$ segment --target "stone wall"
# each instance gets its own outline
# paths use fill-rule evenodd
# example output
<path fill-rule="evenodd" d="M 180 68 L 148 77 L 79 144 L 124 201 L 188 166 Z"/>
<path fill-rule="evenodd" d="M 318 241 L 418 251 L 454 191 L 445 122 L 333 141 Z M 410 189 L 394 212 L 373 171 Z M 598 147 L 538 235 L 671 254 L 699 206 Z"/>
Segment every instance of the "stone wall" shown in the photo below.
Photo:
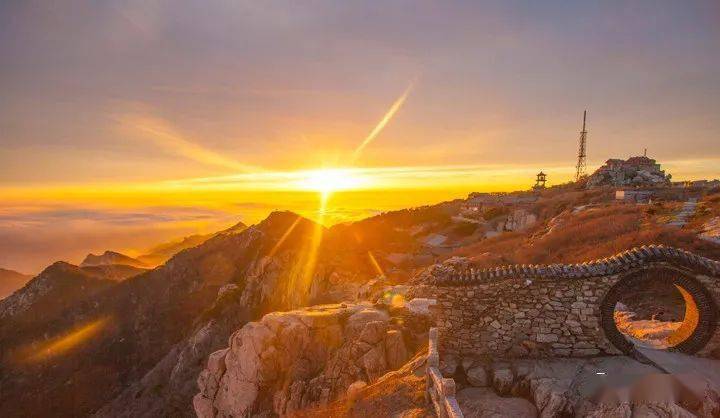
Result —
<path fill-rule="evenodd" d="M 509 278 L 491 283 L 438 289 L 437 295 L 438 305 L 436 323 L 440 336 L 440 351 L 445 355 L 506 355 L 510 357 L 573 356 L 585 356 L 603 354 L 620 354 L 604 336 L 600 324 L 600 301 L 608 290 L 617 280 L 617 276 L 601 278 L 591 284 L 576 280 L 559 281 L 548 279 L 534 281 L 521 278 Z"/>
<path fill-rule="evenodd" d="M 718 322 L 716 325 L 716 330 L 712 337 L 704 348 L 698 352 L 698 355 L 716 358 L 720 358 L 720 318 L 718 318 Z M 697 279 L 710 291 L 713 296 L 715 305 L 716 312 L 718 312 L 718 308 L 720 308 L 720 281 L 715 277 L 704 275 L 698 275 Z"/>
<path fill-rule="evenodd" d="M 438 330 L 435 328 L 431 328 L 429 334 L 429 343 L 426 376 L 426 389 L 427 399 L 432 405 L 436 415 L 440 418 L 463 418 L 463 414 L 455 397 L 456 387 L 454 379 L 450 378 L 445 378 L 440 371 L 438 343 Z"/>
<path fill-rule="evenodd" d="M 540 266 L 505 266 L 492 269 L 477 270 L 470 268 L 460 271 L 439 268 L 424 282 L 434 287 L 433 296 L 438 300 L 434 315 L 439 334 L 439 349 L 442 356 L 545 357 L 579 357 L 616 354 L 630 351 L 633 347 L 618 331 L 612 318 L 618 294 L 642 273 L 658 276 L 658 280 L 668 280 L 690 293 L 697 304 L 697 328 L 688 339 L 675 348 L 679 351 L 716 356 L 720 355 L 720 331 L 717 326 L 720 301 L 720 263 L 682 250 L 660 246 L 650 246 L 630 250 L 609 258 L 581 264 Z"/>

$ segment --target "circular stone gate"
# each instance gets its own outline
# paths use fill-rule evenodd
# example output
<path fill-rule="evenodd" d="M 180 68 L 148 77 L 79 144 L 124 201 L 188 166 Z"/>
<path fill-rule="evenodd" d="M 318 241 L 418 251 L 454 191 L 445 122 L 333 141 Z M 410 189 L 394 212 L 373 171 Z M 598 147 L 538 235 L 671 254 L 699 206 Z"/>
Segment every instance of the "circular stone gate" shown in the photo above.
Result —
<path fill-rule="evenodd" d="M 701 350 L 710 340 L 714 335 L 717 325 L 718 308 L 715 303 L 711 292 L 688 272 L 668 266 L 643 269 L 629 272 L 622 275 L 619 279 L 608 291 L 600 305 L 600 318 L 601 326 L 608 340 L 617 348 L 626 354 L 634 351 L 636 347 L 635 343 L 620 331 L 615 320 L 616 307 L 625 295 L 635 292 L 641 287 L 649 283 L 664 284 L 675 287 L 682 297 L 685 306 L 682 324 L 665 338 L 666 345 L 665 350 L 693 354 Z"/>

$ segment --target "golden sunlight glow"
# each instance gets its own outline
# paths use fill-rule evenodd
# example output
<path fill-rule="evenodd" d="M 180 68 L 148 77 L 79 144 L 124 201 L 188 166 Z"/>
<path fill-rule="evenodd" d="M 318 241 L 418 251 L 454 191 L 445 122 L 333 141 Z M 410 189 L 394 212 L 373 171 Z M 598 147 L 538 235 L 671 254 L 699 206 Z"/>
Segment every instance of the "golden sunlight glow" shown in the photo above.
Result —
<path fill-rule="evenodd" d="M 405 297 L 401 294 L 394 294 L 391 299 L 391 303 L 390 301 L 391 306 L 396 307 L 401 307 L 405 306 Z"/>
<path fill-rule="evenodd" d="M 321 169 L 304 172 L 301 179 L 296 184 L 299 189 L 304 190 L 317 191 L 326 194 L 336 191 L 357 189 L 366 185 L 367 179 L 354 174 L 351 170 L 343 169 Z"/>
<path fill-rule="evenodd" d="M 323 239 L 325 226 L 324 228 L 323 223 L 327 207 L 328 193 L 321 193 L 320 205 L 318 209 L 316 222 L 314 225 L 312 234 L 309 240 L 304 243 L 288 278 L 285 282 L 286 290 L 286 295 L 293 300 L 303 299 L 303 303 L 307 302 L 307 297 L 309 297 L 316 269 L 319 251 Z M 273 251 L 283 242 L 296 226 L 300 219 L 299 218 L 289 226 L 288 230 L 276 245 Z"/>
<path fill-rule="evenodd" d="M 92 338 L 109 324 L 109 318 L 102 318 L 76 328 L 66 333 L 39 344 L 33 344 L 21 350 L 20 349 L 20 362 L 41 362 L 66 353 L 88 341 Z"/>

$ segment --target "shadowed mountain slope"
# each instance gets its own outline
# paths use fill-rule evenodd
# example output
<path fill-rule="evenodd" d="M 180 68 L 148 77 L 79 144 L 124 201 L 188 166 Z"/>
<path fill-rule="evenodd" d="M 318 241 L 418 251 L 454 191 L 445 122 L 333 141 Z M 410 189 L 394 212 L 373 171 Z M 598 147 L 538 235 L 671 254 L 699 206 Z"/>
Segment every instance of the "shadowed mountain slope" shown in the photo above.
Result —
<path fill-rule="evenodd" d="M 23 274 L 12 270 L 0 268 L 0 300 L 8 296 L 18 289 L 20 288 L 32 278 L 32 276 Z"/>
<path fill-rule="evenodd" d="M 289 212 L 275 212 L 262 222 L 239 232 L 235 228 L 219 233 L 199 246 L 181 251 L 161 267 L 120 282 L 101 280 L 77 267 L 57 262 L 8 300 L 0 304 L 0 353 L 2 360 L 0 364 L 0 410 L 6 416 L 27 415 L 36 416 L 82 416 L 90 414 L 128 388 L 137 387 L 136 398 L 147 396 L 147 403 L 137 402 L 136 407 L 148 406 L 131 414 L 137 416 L 189 413 L 197 370 L 207 354 L 225 343 L 230 332 L 243 323 L 272 310 L 288 309 L 333 296 L 343 298 L 355 289 L 345 285 L 351 282 L 361 283 L 368 280 L 369 267 L 356 269 L 339 254 L 353 245 L 328 236 L 325 228 Z M 192 385 L 193 391 L 171 391 L 171 400 L 163 398 L 163 387 Z M 156 382 L 149 387 L 143 384 L 143 377 L 154 370 Z M 123 414 L 130 405 L 121 405 L 112 414 Z M 196 357 L 190 362 L 182 362 L 190 351 Z M 56 300 L 47 307 L 37 308 L 52 300 Z"/>

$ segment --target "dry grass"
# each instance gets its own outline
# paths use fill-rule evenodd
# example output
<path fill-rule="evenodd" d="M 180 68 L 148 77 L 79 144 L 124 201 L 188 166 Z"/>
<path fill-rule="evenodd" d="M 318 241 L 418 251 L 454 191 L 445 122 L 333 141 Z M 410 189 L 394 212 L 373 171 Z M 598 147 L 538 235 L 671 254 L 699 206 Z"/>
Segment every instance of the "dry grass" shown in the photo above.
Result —
<path fill-rule="evenodd" d="M 701 240 L 691 231 L 668 227 L 660 223 L 643 206 L 618 204 L 584 210 L 576 214 L 566 212 L 558 218 L 558 226 L 546 232 L 546 225 L 541 225 L 523 233 L 509 233 L 459 249 L 453 254 L 472 257 L 480 267 L 488 267 L 506 264 L 529 264 L 576 263 L 610 256 L 636 246 L 655 244 L 662 244 L 686 249 L 714 259 L 720 259 L 720 246 Z"/>
<path fill-rule="evenodd" d="M 701 228 L 704 223 L 715 217 L 720 216 L 720 192 L 716 192 L 706 196 L 700 200 L 694 217 L 690 221 L 688 226 L 697 229 Z"/>
<path fill-rule="evenodd" d="M 550 190 L 543 192 L 542 199 L 537 202 L 534 210 L 541 220 L 547 220 L 567 210 L 571 210 L 576 207 L 584 205 L 597 204 L 611 200 L 614 192 L 609 189 L 595 189 L 591 190 L 572 191 L 554 190 Z"/>

